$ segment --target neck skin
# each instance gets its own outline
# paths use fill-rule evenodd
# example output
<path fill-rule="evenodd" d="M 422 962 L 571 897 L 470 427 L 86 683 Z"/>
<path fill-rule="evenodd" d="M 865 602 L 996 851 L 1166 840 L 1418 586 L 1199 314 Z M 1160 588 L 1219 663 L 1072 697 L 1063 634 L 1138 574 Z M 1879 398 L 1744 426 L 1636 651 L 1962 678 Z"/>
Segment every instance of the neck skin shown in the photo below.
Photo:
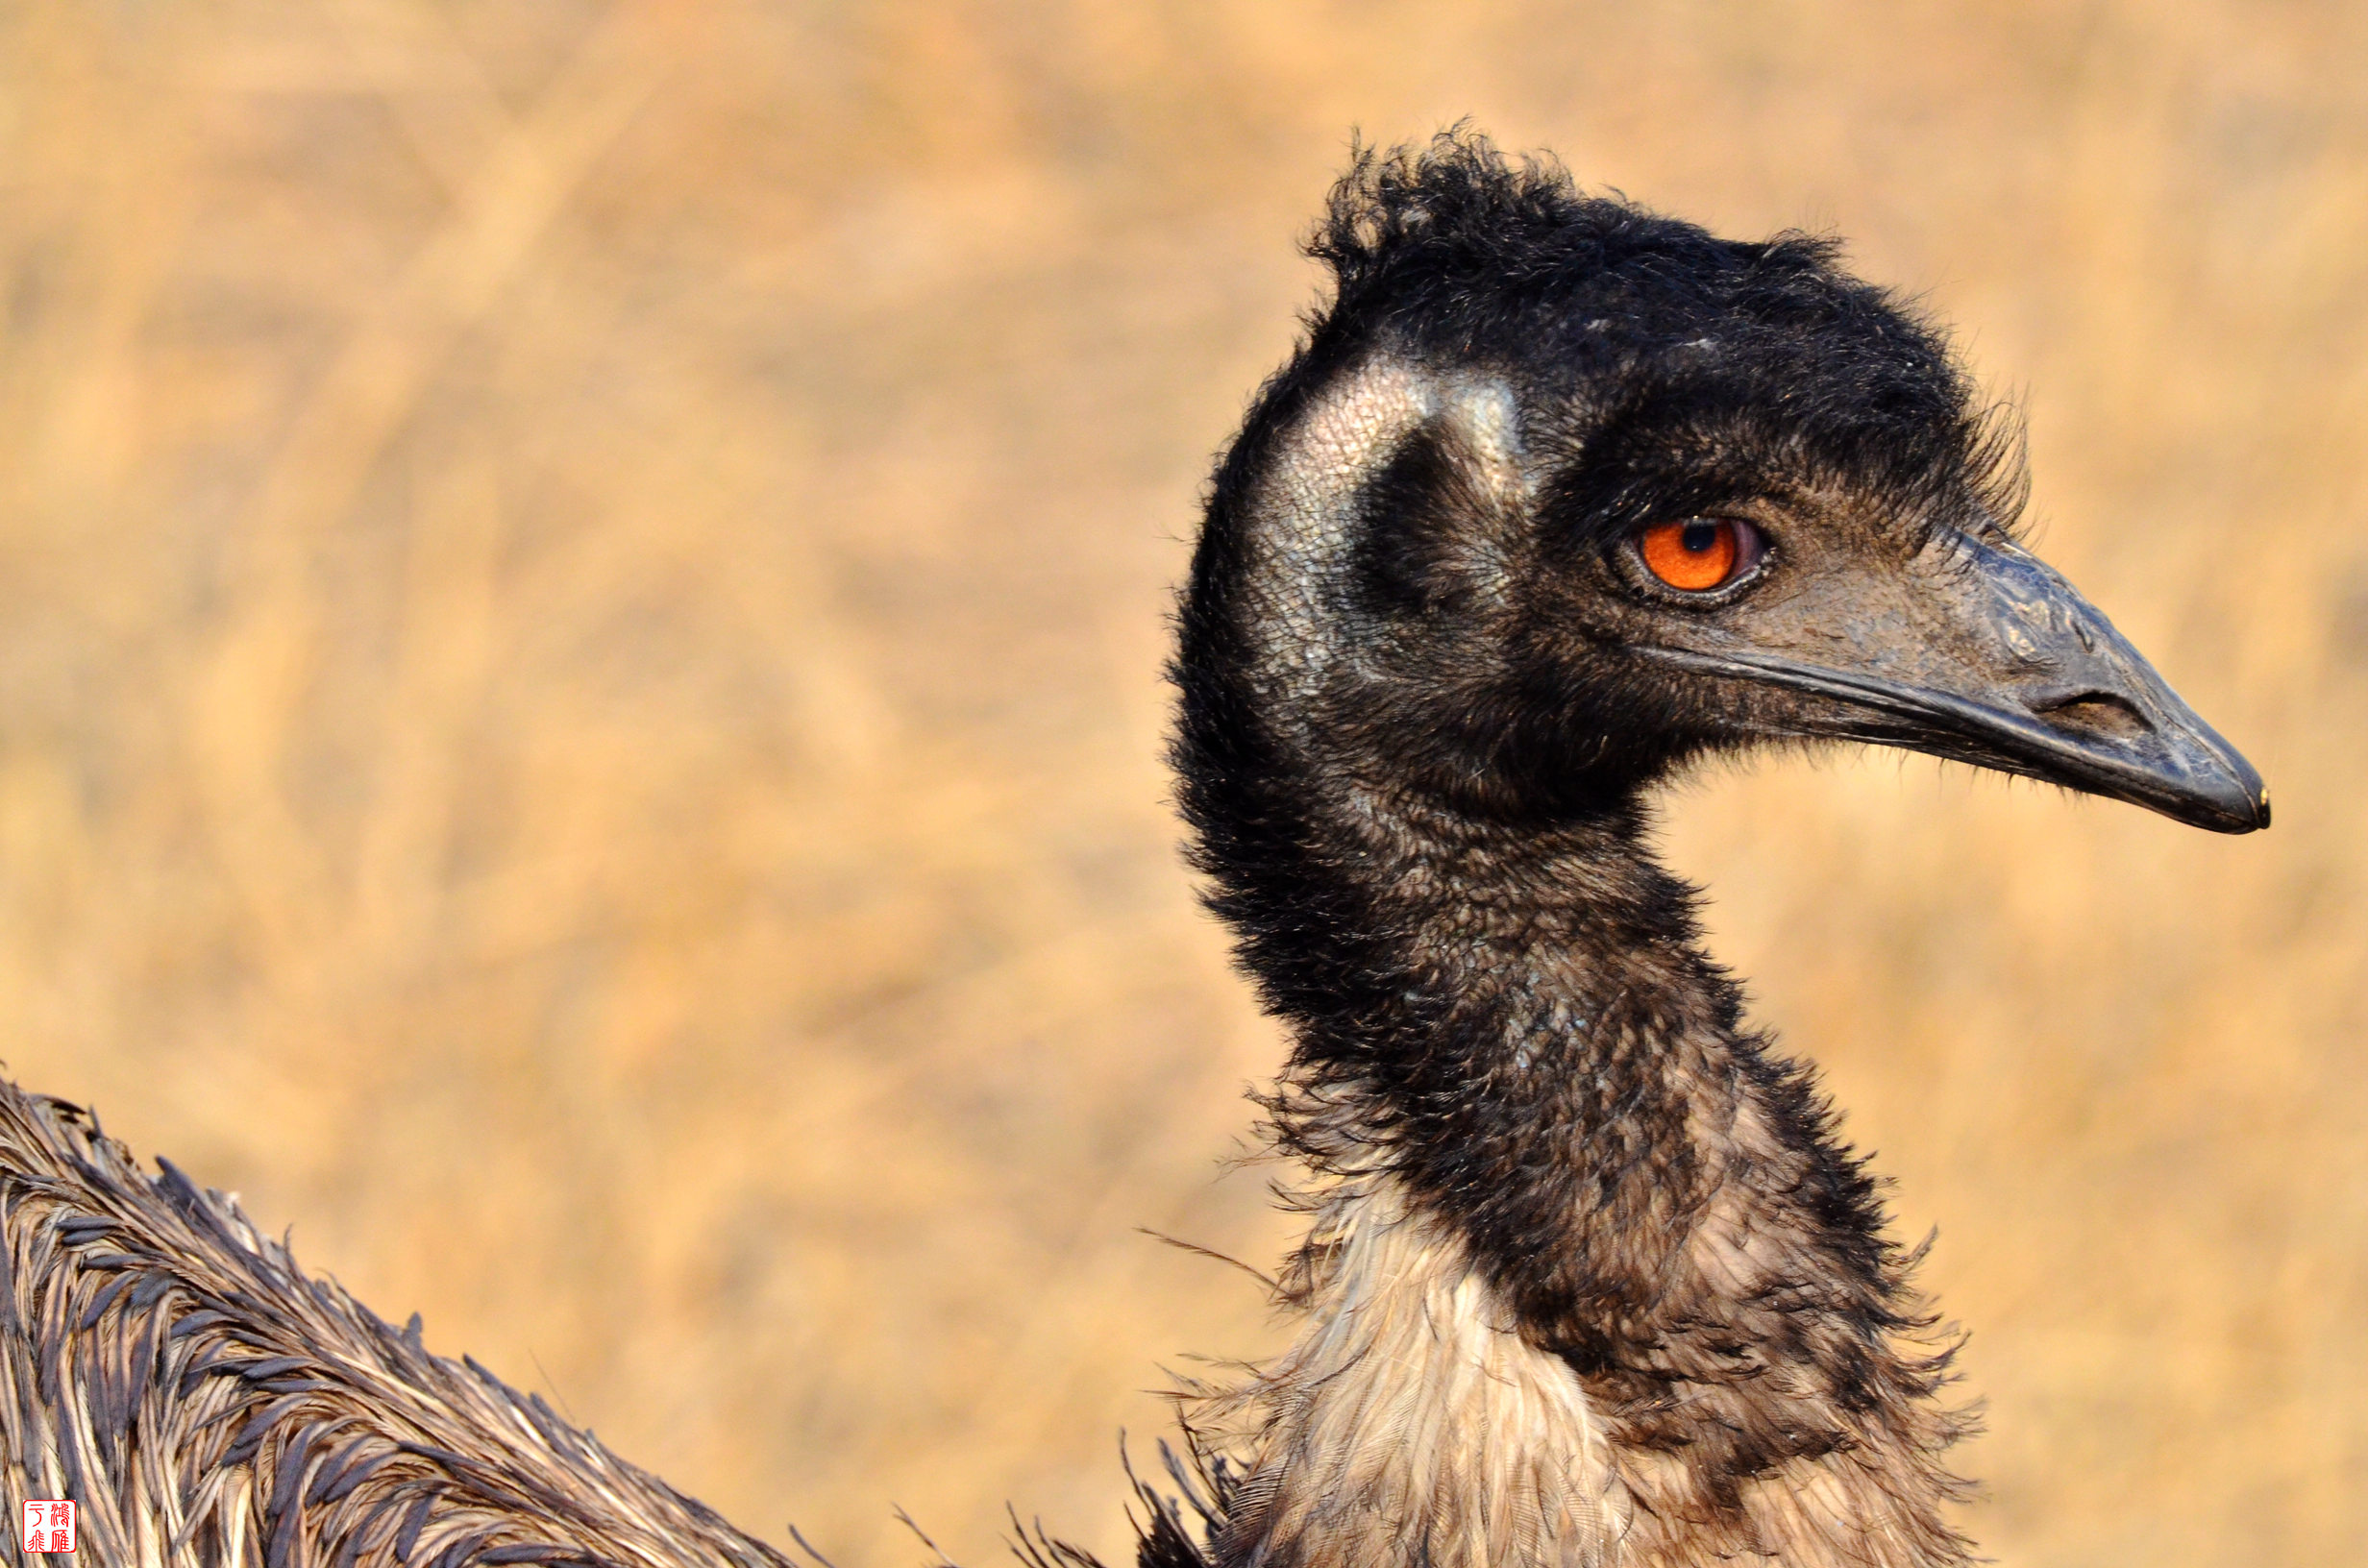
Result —
<path fill-rule="evenodd" d="M 1806 1076 L 1739 1027 L 1737 992 L 1696 946 L 1690 892 L 1650 861 L 1627 795 L 1580 819 L 1515 826 L 1448 808 L 1394 780 L 1391 747 L 1341 721 L 1331 702 L 1344 650 L 1328 644 L 1324 582 L 1356 476 L 1410 426 L 1438 414 L 1438 395 L 1401 372 L 1383 372 L 1317 403 L 1272 437 L 1289 482 L 1221 480 L 1186 612 L 1181 754 L 1203 863 L 1271 1007 L 1295 1028 L 1295 1056 L 1272 1106 L 1280 1144 L 1314 1168 L 1311 1233 L 1285 1279 L 1284 1301 L 1304 1314 L 1295 1345 L 1242 1388 L 1211 1394 L 1197 1416 L 1246 1467 L 1219 1549 L 1227 1564 L 1699 1564 L 1940 1565 L 1968 1560 L 1939 1509 L 1959 1489 L 1937 1458 L 1962 1425 L 1932 1399 L 1944 1359 L 1912 1342 L 1924 1321 L 1863 1175 L 1834 1139 Z"/>

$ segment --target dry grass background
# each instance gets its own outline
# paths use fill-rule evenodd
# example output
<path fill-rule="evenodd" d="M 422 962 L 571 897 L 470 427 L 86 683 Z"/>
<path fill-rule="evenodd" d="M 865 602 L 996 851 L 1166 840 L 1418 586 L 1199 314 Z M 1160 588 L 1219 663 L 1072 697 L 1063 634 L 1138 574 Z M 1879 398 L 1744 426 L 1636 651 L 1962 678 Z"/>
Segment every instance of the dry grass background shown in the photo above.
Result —
<path fill-rule="evenodd" d="M 1719 940 L 1896 1176 L 1903 1231 L 1942 1227 L 1928 1280 L 1975 1333 L 1965 1367 L 1992 1414 L 1970 1527 L 2010 1563 L 2237 1565 L 2368 1559 L 2368 835 L 2356 794 L 2368 741 L 2368 12 L 2354 2 L 1461 4 L 290 0 L 123 5 L 27 0 L 0 16 L 0 1053 L 26 1083 L 98 1104 L 115 1132 L 226 1187 L 382 1310 L 556 1398 L 624 1451 L 777 1540 L 791 1516 L 849 1568 L 917 1558 L 887 1509 L 901 1501 L 957 1556 L 992 1559 L 1002 1499 L 1117 1547 L 1116 1429 L 1158 1429 L 1157 1362 L 1270 1342 L 1247 1282 L 1137 1237 L 1144 1224 L 1264 1261 L 1282 1244 L 1257 1172 L 1220 1174 L 1276 1050 L 1175 866 L 1161 762 L 1163 617 L 1205 466 L 1316 282 L 1291 250 L 1355 126 L 1388 139 L 1470 113 L 1510 144 L 1554 146 L 1583 178 L 1734 231 L 1837 228 L 1866 273 L 1927 295 L 1995 384 L 2027 389 L 2046 548 L 2267 772 L 2280 826 L 2244 842 L 1883 755 L 1713 779 L 1672 803 L 1672 848 L 1714 888 Z"/>

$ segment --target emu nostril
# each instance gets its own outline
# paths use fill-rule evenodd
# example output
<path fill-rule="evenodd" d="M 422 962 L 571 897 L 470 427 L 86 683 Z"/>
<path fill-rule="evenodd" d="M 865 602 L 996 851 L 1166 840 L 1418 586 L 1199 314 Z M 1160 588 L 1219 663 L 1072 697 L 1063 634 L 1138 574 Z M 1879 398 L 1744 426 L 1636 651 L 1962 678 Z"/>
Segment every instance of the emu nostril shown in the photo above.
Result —
<path fill-rule="evenodd" d="M 2051 726 L 2107 738 L 2131 738 L 2152 732 L 2154 725 L 2127 699 L 2113 693 L 2091 691 L 2035 705 L 2034 712 Z"/>

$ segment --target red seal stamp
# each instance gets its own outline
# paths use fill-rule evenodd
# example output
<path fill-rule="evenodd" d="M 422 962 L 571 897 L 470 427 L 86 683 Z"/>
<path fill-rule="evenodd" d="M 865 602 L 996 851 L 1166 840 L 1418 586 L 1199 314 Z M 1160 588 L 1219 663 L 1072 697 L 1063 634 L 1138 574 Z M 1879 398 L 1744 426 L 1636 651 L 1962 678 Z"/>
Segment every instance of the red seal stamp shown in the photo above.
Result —
<path fill-rule="evenodd" d="M 76 1504 L 71 1500 L 35 1500 L 22 1503 L 21 1547 L 25 1553 L 73 1553 L 75 1548 Z"/>

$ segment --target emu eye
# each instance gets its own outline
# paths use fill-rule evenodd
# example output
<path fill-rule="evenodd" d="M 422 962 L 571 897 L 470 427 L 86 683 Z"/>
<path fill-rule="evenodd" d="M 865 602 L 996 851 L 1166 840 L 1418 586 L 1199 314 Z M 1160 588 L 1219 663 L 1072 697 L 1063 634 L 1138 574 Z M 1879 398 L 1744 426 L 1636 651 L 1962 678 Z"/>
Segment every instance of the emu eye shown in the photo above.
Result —
<path fill-rule="evenodd" d="M 1756 527 L 1740 520 L 1724 518 L 1693 518 L 1646 527 L 1637 537 L 1637 549 L 1646 568 L 1665 585 L 1690 593 L 1709 592 L 1739 580 L 1755 570 L 1765 551 L 1764 538 Z"/>

